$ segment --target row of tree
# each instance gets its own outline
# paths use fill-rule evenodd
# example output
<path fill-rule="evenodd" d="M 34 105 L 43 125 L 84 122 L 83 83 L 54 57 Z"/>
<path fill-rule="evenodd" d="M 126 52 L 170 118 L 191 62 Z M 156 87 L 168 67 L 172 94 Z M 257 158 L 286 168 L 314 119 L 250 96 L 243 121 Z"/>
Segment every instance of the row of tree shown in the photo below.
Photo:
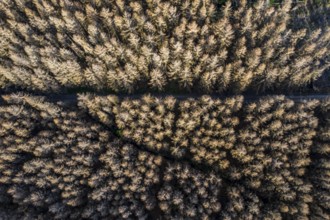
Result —
<path fill-rule="evenodd" d="M 270 88 L 293 88 L 306 85 L 321 75 L 330 66 L 328 56 L 330 36 L 328 16 L 320 22 L 309 22 L 313 15 L 313 21 L 324 15 L 315 9 L 316 14 L 306 13 L 296 15 L 291 5 L 291 1 L 286 1 L 279 7 L 271 6 L 264 1 L 259 0 L 253 4 L 248 4 L 246 0 L 240 1 L 230 0 L 219 10 L 213 0 L 175 1 L 171 0 L 133 1 L 105 1 L 93 0 L 89 1 L 41 0 L 2 0 L 0 4 L 0 89 L 18 88 L 32 91 L 61 92 L 65 88 L 87 87 L 96 90 L 110 90 L 118 92 L 126 92 L 167 89 L 184 91 L 223 92 L 240 92 L 248 90 L 262 90 Z"/>
<path fill-rule="evenodd" d="M 329 100 L 320 102 L 314 101 L 296 103 L 282 96 L 270 97 L 257 101 L 244 103 L 242 97 L 234 97 L 224 100 L 216 99 L 205 96 L 198 99 L 178 100 L 172 97 L 162 98 L 147 96 L 140 100 L 120 99 L 114 96 L 104 96 L 82 95 L 79 100 L 79 108 L 61 103 L 50 102 L 41 97 L 16 94 L 4 96 L 0 109 L 0 215 L 5 219 L 29 219 L 44 218 L 67 219 L 144 219 L 162 216 L 166 219 L 309 219 L 326 219 L 330 217 L 328 176 L 329 170 Z M 160 139 L 156 133 L 162 133 L 169 128 L 173 134 Z M 185 141 L 172 144 L 180 134 Z M 148 139 L 140 141 L 137 136 L 136 132 Z M 176 154 L 176 148 L 183 149 L 180 155 Z M 188 120 L 183 114 L 189 114 L 192 120 Z M 168 121 L 169 115 L 173 114 L 175 118 Z M 136 123 L 130 121 L 132 117 Z M 125 123 L 129 124 L 120 128 Z"/>

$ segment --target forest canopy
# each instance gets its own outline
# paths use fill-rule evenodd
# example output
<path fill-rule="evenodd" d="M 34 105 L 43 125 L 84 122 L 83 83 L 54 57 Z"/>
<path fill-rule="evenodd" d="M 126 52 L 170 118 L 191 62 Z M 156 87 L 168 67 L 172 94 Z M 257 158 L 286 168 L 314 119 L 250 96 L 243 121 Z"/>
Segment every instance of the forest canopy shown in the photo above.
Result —
<path fill-rule="evenodd" d="M 86 88 L 95 91 L 108 91 L 126 93 L 132 93 L 138 91 L 174 91 L 214 93 L 274 90 L 285 91 L 306 86 L 322 75 L 329 66 L 329 47 L 330 35 L 328 6 L 303 13 L 297 13 L 297 6 L 291 5 L 291 1 L 284 1 L 281 5 L 267 4 L 267 1 L 228 1 L 223 5 L 211 0 L 176 1 L 170 0 L 127 1 L 123 0 L 114 1 L 18 0 L 2 0 L 0 4 L 0 88 L 6 90 L 14 88 L 30 91 L 53 92 L 62 92 L 68 89 Z"/>
<path fill-rule="evenodd" d="M 0 110 L 0 208 L 0 216 L 23 216 L 27 218 L 84 219 L 104 219 L 108 218 L 125 219 L 153 219 L 162 215 L 167 219 L 255 219 L 261 217 L 265 219 L 297 219 L 302 218 L 329 219 L 329 162 L 330 100 L 319 101 L 315 100 L 294 101 L 283 96 L 272 96 L 253 101 L 244 100 L 242 95 L 220 99 L 208 96 L 178 100 L 173 97 L 158 98 L 149 95 L 139 99 L 121 99 L 115 96 L 98 96 L 91 94 L 81 94 L 77 105 L 49 101 L 45 98 L 22 94 L 4 95 Z"/>
<path fill-rule="evenodd" d="M 105 220 L 111 219 L 142 220 L 219 220 L 330 220 L 330 3 L 326 0 L 61 0 L 0 0 L 0 220 L 68 219 Z"/>

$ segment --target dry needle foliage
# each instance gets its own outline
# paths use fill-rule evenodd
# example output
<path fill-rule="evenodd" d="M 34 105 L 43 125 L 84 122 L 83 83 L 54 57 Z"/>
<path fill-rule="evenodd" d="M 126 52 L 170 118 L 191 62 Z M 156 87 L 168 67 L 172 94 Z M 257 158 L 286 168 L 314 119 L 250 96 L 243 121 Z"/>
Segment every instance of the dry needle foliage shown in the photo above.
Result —
<path fill-rule="evenodd" d="M 313 101 L 297 103 L 282 96 L 277 96 L 264 99 L 248 104 L 245 108 L 244 120 L 240 129 L 236 132 L 238 136 L 238 140 L 231 153 L 232 158 L 236 161 L 230 168 L 230 179 L 242 181 L 247 188 L 252 189 L 265 200 L 272 201 L 269 205 L 276 208 L 283 218 L 294 218 L 298 219 L 310 214 L 310 206 L 314 200 L 311 195 L 312 185 L 308 179 L 307 169 L 311 163 L 311 157 L 310 153 L 313 146 L 313 139 L 316 134 L 316 129 L 318 125 L 318 120 L 314 113 L 314 109 L 319 105 L 318 101 Z"/>
<path fill-rule="evenodd" d="M 283 96 L 272 96 L 253 101 L 245 101 L 241 95 L 222 99 L 205 96 L 181 100 L 170 97 L 161 98 L 148 95 L 141 98 L 121 99 L 115 96 L 98 96 L 91 94 L 81 95 L 76 106 L 48 101 L 43 97 L 18 94 L 4 95 L 0 107 L 0 215 L 4 219 L 153 219 L 161 217 L 167 219 L 329 219 L 329 116 L 329 99 L 321 102 L 315 100 L 296 102 Z"/>
<path fill-rule="evenodd" d="M 221 211 L 216 211 L 214 216 L 212 210 L 217 206 L 209 204 L 203 208 L 195 208 L 203 202 L 199 200 L 193 208 L 188 205 L 184 207 L 180 206 L 183 198 L 190 201 L 189 194 L 183 196 L 189 188 L 186 184 L 177 192 L 175 187 L 186 182 L 175 184 L 174 177 L 178 169 L 188 170 L 183 166 L 177 164 L 163 175 L 165 179 L 169 178 L 171 183 L 162 191 L 160 208 L 169 219 L 180 219 L 188 216 L 200 219 L 206 213 L 212 220 L 215 215 L 225 219 L 256 219 L 261 217 L 269 219 L 329 218 L 329 205 L 328 200 L 329 189 L 327 185 L 328 160 L 327 151 L 329 145 L 328 132 L 329 113 L 327 109 L 330 104 L 325 101 L 321 102 L 313 100 L 296 102 L 283 96 L 272 96 L 253 101 L 243 101 L 243 96 L 229 97 L 223 100 L 206 96 L 181 100 L 172 97 L 162 98 L 147 96 L 140 99 L 136 98 L 119 100 L 115 111 L 106 116 L 115 119 L 122 138 L 138 145 L 147 150 L 165 157 L 187 162 L 207 173 L 211 171 L 216 173 L 217 177 L 221 179 L 221 191 L 213 191 L 219 193 L 221 206 Z M 102 108 L 94 107 L 100 105 L 94 105 L 90 111 L 99 112 L 107 108 L 106 101 L 108 97 L 98 97 L 89 94 L 80 96 L 82 100 L 91 99 L 90 102 L 98 101 L 102 103 Z M 153 137 L 163 134 L 166 119 L 173 114 L 174 118 L 168 128 L 172 129 L 170 136 L 158 141 L 161 145 L 157 149 Z M 157 110 L 163 107 L 165 102 L 170 99 L 173 106 L 162 114 Z M 173 198 L 172 206 L 166 201 Z M 149 129 L 153 129 L 153 133 L 148 133 Z M 219 201 L 210 197 L 213 202 Z M 161 129 L 157 130 L 158 125 Z M 79 105 L 85 108 L 83 104 Z"/>
<path fill-rule="evenodd" d="M 88 1 L 76 0 L 72 1 L 62 0 L 1 0 L 0 5 L 0 89 L 20 88 L 31 91 L 54 92 L 61 92 L 66 88 L 89 88 L 95 90 L 109 90 L 117 92 L 129 92 L 151 90 L 163 90 L 167 89 L 185 91 L 222 92 L 242 92 L 248 90 L 258 90 L 300 87 L 307 84 L 322 74 L 329 66 L 329 50 L 330 30 L 327 22 L 306 22 L 309 18 L 321 17 L 321 12 L 312 15 L 296 16 L 289 0 L 284 2 L 280 7 L 271 6 L 260 0 L 253 4 L 247 4 L 247 0 L 239 1 L 229 0 L 220 10 L 213 0 L 174 1 L 170 0 L 125 1 L 125 0 L 109 1 L 92 0 Z"/>
<path fill-rule="evenodd" d="M 321 103 L 319 110 L 318 108 L 319 119 L 319 123 L 318 134 L 316 138 L 316 144 L 312 151 L 313 155 L 312 160 L 312 168 L 309 174 L 313 184 L 315 185 L 315 206 L 313 206 L 313 217 L 316 219 L 329 219 L 329 215 L 330 205 L 329 201 L 330 197 L 330 182 L 329 184 L 330 176 L 330 98 Z"/>
<path fill-rule="evenodd" d="M 215 214 L 220 212 L 221 206 L 219 194 L 222 189 L 222 180 L 213 173 L 208 174 L 199 172 L 196 170 L 185 164 L 177 163 L 173 163 L 166 167 L 163 179 L 164 182 L 157 195 L 160 209 L 164 212 L 164 217 L 167 219 L 183 219 L 187 218 L 196 219 L 208 219 Z"/>
<path fill-rule="evenodd" d="M 231 150 L 236 142 L 236 138 L 235 129 L 239 123 L 239 118 L 235 114 L 241 109 L 243 102 L 243 96 L 227 98 L 226 100 L 214 99 L 208 96 L 203 96 L 198 99 L 190 99 L 180 102 L 179 109 L 179 115 L 176 124 L 176 129 L 174 137 L 172 138 L 173 146 L 172 154 L 176 156 L 181 156 L 185 154 L 192 158 L 192 160 L 198 163 L 205 163 L 217 168 L 224 170 L 229 167 L 229 162 L 227 156 L 228 151 Z"/>

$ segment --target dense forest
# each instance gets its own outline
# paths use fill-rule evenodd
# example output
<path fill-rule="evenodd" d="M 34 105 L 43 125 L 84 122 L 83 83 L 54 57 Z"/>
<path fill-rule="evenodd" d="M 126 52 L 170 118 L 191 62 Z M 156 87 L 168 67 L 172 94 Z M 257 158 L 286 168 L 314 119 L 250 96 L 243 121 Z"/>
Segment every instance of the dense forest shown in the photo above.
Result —
<path fill-rule="evenodd" d="M 253 102 L 245 102 L 242 96 L 229 97 L 225 100 L 215 99 L 208 96 L 178 100 L 172 97 L 160 98 L 149 96 L 138 99 L 121 99 L 115 96 L 96 96 L 92 94 L 81 94 L 76 105 L 50 102 L 43 97 L 31 96 L 23 94 L 4 95 L 0 110 L 0 166 L 1 216 L 11 216 L 14 212 L 17 220 L 23 216 L 28 219 L 44 218 L 67 219 L 99 219 L 103 218 L 126 219 L 154 219 L 161 215 L 167 219 L 258 219 L 327 219 L 329 215 L 329 175 L 330 99 L 322 101 L 315 100 L 295 102 L 282 96 L 269 96 Z"/>
<path fill-rule="evenodd" d="M 126 0 L 0 0 L 0 220 L 93 219 L 184 220 L 188 219 L 205 220 L 330 220 L 330 3 L 326 0 Z"/>
<path fill-rule="evenodd" d="M 80 0 L 69 1 L 63 0 L 1 0 L 0 5 L 0 88 L 5 89 L 50 92 L 62 92 L 68 89 L 87 88 L 94 91 L 106 91 L 130 93 L 138 91 L 194 91 L 204 93 L 214 93 L 274 90 L 285 91 L 306 86 L 320 76 L 329 67 L 330 31 L 329 27 L 330 15 L 329 7 L 299 14 L 296 7 L 292 9 L 291 1 L 284 1 L 281 7 L 270 6 L 266 1 L 257 1 L 253 4 L 246 1 L 228 1 L 221 7 L 212 0 L 203 0 L 183 1 L 169 0 L 127 1 L 123 0 L 111 1 L 92 0 L 87 2 Z"/>

